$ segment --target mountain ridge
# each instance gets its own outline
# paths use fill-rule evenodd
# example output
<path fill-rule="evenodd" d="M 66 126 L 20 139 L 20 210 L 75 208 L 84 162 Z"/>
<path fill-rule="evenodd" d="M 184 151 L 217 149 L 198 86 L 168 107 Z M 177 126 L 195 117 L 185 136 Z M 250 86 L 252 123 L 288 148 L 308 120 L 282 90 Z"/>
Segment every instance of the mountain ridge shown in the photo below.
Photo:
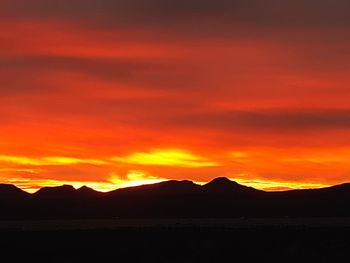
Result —
<path fill-rule="evenodd" d="M 343 184 L 331 187 L 316 189 L 273 192 L 267 192 L 242 185 L 223 177 L 219 177 L 202 186 L 187 180 L 178 181 L 172 180 L 159 183 L 119 189 L 104 193 L 96 191 L 86 186 L 76 189 L 72 186 L 66 185 L 55 187 L 44 187 L 31 195 L 12 185 L 0 185 L 0 220 L 11 219 L 71 219 L 104 218 L 220 218 L 247 217 L 350 217 L 350 206 L 347 201 L 350 200 L 350 184 Z"/>
<path fill-rule="evenodd" d="M 207 183 L 202 185 L 196 183 L 190 180 L 169 180 L 157 183 L 139 185 L 137 186 L 130 186 L 116 189 L 106 192 L 99 191 L 93 188 L 84 185 L 76 189 L 71 185 L 67 184 L 63 184 L 58 186 L 45 186 L 39 189 L 35 193 L 30 193 L 25 191 L 13 184 L 0 184 L 0 193 L 1 191 L 1 186 L 12 186 L 30 195 L 35 195 L 44 190 L 65 189 L 69 189 L 77 191 L 93 191 L 99 193 L 109 193 L 118 191 L 126 189 L 136 189 L 146 187 L 155 187 L 167 185 L 172 184 L 184 184 L 193 185 L 197 187 L 206 188 L 215 188 L 217 187 L 222 190 L 226 188 L 231 190 L 235 188 L 238 189 L 248 189 L 263 192 L 267 192 L 267 191 L 248 186 L 239 183 L 226 177 L 218 177 L 213 179 Z M 307 191 L 327 189 L 334 188 L 350 188 L 350 183 L 344 183 L 336 185 L 320 188 L 316 188 L 294 189 L 283 190 L 273 191 L 268 191 L 270 193 L 279 193 L 295 191 Z"/>

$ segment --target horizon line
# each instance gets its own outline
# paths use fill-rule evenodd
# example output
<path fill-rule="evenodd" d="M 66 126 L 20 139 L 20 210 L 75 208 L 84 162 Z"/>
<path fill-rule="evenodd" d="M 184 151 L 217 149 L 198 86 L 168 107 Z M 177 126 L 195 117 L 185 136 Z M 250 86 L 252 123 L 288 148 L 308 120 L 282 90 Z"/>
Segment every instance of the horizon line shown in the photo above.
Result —
<path fill-rule="evenodd" d="M 114 188 L 106 189 L 106 191 L 98 189 L 94 187 L 87 185 L 90 183 L 94 184 L 98 182 L 88 182 L 87 184 L 83 184 L 87 182 L 81 182 L 80 186 L 75 186 L 73 182 L 64 182 L 61 184 L 49 185 L 43 186 L 39 188 L 35 188 L 35 191 L 28 191 L 28 189 L 21 187 L 15 183 L 0 183 L 0 185 L 11 185 L 29 194 L 34 194 L 45 188 L 55 188 L 59 187 L 68 186 L 78 190 L 85 187 L 93 190 L 100 193 L 108 193 L 116 190 L 132 188 L 146 186 L 151 185 L 155 185 L 167 182 L 190 182 L 194 184 L 199 186 L 203 186 L 208 184 L 216 180 L 220 179 L 224 179 L 237 184 L 241 186 L 247 187 L 264 192 L 283 192 L 303 190 L 311 190 L 328 188 L 338 186 L 344 185 L 350 183 L 350 182 L 345 182 L 337 184 L 331 185 L 332 184 L 327 185 L 315 184 L 310 183 L 306 183 L 306 185 L 314 185 L 319 187 L 298 188 L 278 187 L 269 188 L 270 190 L 258 188 L 252 186 L 248 184 L 245 184 L 236 179 L 229 178 L 229 177 L 220 176 L 212 179 L 206 182 L 202 182 L 194 181 L 187 179 L 179 179 L 181 180 L 174 179 L 160 180 L 162 181 L 154 182 L 144 183 L 136 185 L 125 186 Z"/>

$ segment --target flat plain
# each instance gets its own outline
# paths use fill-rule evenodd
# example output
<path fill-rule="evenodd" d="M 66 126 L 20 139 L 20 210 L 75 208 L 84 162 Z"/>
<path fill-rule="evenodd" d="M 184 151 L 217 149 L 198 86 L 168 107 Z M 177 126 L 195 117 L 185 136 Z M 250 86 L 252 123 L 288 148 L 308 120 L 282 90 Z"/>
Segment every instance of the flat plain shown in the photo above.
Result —
<path fill-rule="evenodd" d="M 348 255 L 350 248 L 350 218 L 286 218 L 278 219 L 240 218 L 236 219 L 146 219 L 139 220 L 125 219 L 97 220 L 56 220 L 34 221 L 0 221 L 0 245 L 3 262 L 16 262 L 30 260 L 36 262 L 177 262 L 297 262 L 342 262 Z"/>

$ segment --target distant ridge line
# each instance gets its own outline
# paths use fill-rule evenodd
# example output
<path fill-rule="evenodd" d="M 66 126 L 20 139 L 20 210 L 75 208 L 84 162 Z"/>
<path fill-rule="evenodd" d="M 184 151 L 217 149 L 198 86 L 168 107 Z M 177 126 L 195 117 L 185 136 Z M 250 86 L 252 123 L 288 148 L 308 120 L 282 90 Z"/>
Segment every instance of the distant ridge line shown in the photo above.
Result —
<path fill-rule="evenodd" d="M 153 184 L 117 189 L 106 193 L 96 191 L 86 186 L 76 189 L 70 185 L 66 185 L 54 187 L 44 187 L 32 194 L 28 193 L 13 185 L 0 184 L 0 220 L 23 219 L 85 219 L 108 218 L 226 218 L 249 217 L 350 217 L 350 184 L 343 184 L 319 189 L 293 190 L 277 192 L 268 192 L 239 184 L 224 177 L 219 177 L 202 186 L 187 180 L 179 181 L 172 180 Z"/>
<path fill-rule="evenodd" d="M 210 185 L 219 184 L 228 184 L 235 185 L 238 187 L 243 187 L 251 189 L 254 189 L 258 191 L 262 191 L 267 192 L 267 191 L 248 186 L 239 183 L 226 177 L 218 177 L 213 179 L 207 183 L 202 185 L 196 183 L 190 180 L 167 180 L 162 182 L 156 183 L 146 184 L 135 186 L 130 186 L 119 188 L 105 192 L 97 190 L 88 186 L 84 185 L 76 189 L 72 185 L 66 184 L 61 185 L 57 186 L 44 186 L 33 193 L 30 193 L 17 186 L 14 184 L 0 184 L 0 192 L 2 191 L 2 187 L 14 187 L 22 191 L 31 195 L 36 194 L 44 189 L 55 189 L 64 187 L 65 188 L 70 188 L 76 190 L 83 189 L 93 191 L 100 193 L 107 193 L 116 191 L 124 189 L 130 189 L 135 188 L 152 185 L 156 185 L 166 183 L 180 183 L 184 182 L 196 185 L 200 187 L 206 188 Z M 350 189 L 350 183 L 342 183 L 342 184 L 318 188 L 293 189 L 273 191 L 268 191 L 272 193 L 275 192 L 280 192 L 301 191 L 312 190 L 325 189 L 337 187 L 344 187 L 348 186 Z"/>

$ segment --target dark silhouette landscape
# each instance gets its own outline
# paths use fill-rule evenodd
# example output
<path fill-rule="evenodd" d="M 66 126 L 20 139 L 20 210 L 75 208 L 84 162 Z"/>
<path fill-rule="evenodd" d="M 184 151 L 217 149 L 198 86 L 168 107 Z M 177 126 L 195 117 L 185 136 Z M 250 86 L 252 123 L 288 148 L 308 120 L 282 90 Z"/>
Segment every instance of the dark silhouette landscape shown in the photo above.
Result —
<path fill-rule="evenodd" d="M 350 217 L 350 208 L 347 201 L 350 197 L 350 184 L 344 184 L 321 189 L 295 190 L 279 192 L 267 192 L 244 186 L 224 178 L 218 178 L 202 186 L 195 184 L 190 181 L 170 181 L 149 185 L 119 189 L 106 193 L 98 192 L 87 187 L 76 189 L 68 185 L 56 187 L 44 187 L 32 195 L 12 185 L 0 185 L 0 219 L 4 220 L 23 219 L 106 219 L 129 218 L 242 218 L 277 218 L 300 217 L 304 218 L 315 217 Z"/>
<path fill-rule="evenodd" d="M 113 262 L 246 262 L 254 261 L 265 262 L 339 262 L 347 255 L 350 248 L 350 210 L 347 202 L 350 198 L 350 185 L 346 184 L 320 189 L 298 190 L 279 192 L 267 192 L 244 186 L 224 178 L 217 178 L 205 185 L 201 186 L 189 181 L 170 181 L 149 185 L 120 189 L 106 193 L 98 192 L 86 187 L 75 189 L 69 185 L 43 188 L 31 195 L 12 185 L 0 185 L 0 246 L 2 250 L 2 258 L 15 262 L 33 259 L 37 262 Z"/>

